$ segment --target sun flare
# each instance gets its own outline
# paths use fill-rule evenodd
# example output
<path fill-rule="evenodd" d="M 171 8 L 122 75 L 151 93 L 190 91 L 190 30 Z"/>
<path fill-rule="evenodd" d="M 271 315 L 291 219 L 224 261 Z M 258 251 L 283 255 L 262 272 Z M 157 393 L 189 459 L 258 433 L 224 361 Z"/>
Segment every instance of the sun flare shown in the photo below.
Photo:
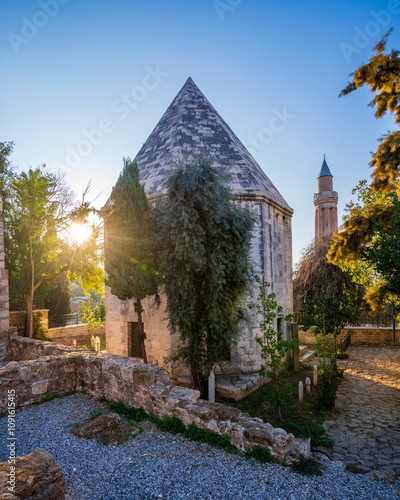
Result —
<path fill-rule="evenodd" d="M 84 224 L 73 223 L 70 227 L 69 232 L 71 239 L 79 246 L 81 245 L 88 239 L 92 232 L 92 228 L 88 225 Z"/>

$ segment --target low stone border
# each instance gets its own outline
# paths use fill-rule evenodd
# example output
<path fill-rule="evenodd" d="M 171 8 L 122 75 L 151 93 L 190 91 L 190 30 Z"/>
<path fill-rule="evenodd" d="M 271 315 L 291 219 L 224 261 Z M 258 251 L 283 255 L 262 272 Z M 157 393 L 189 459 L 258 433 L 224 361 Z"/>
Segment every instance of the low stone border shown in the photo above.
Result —
<path fill-rule="evenodd" d="M 0 385 L 3 390 L 0 396 L 0 415 L 6 414 L 8 389 L 15 390 L 16 406 L 20 407 L 39 401 L 45 397 L 72 391 L 82 391 L 95 397 L 103 397 L 112 401 L 122 400 L 126 405 L 135 407 L 142 406 L 146 412 L 152 413 L 161 418 L 165 415 L 170 417 L 177 416 L 186 426 L 193 422 L 202 429 L 209 429 L 217 433 L 230 436 L 233 444 L 240 450 L 244 452 L 257 445 L 268 447 L 277 460 L 292 463 L 300 456 L 309 457 L 310 451 L 310 439 L 300 439 L 257 418 L 253 418 L 237 409 L 217 403 L 210 403 L 200 399 L 200 391 L 174 386 L 165 369 L 155 366 L 136 362 L 129 358 L 79 350 L 36 340 L 16 336 L 15 331 L 0 332 L 0 352 L 7 352 L 2 361 L 9 361 L 0 368 Z"/>

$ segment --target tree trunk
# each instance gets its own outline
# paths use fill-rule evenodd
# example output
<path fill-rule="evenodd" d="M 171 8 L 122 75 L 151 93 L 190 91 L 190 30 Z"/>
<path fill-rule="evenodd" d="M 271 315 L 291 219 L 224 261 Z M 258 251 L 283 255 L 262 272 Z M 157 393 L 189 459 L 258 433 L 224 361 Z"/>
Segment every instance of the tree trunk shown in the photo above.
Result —
<path fill-rule="evenodd" d="M 144 363 L 147 363 L 147 357 L 145 345 L 144 340 L 144 328 L 143 324 L 142 315 L 143 310 L 140 299 L 137 299 L 136 306 L 136 310 L 138 317 L 138 336 L 141 342 L 142 355 L 143 357 Z"/>
<path fill-rule="evenodd" d="M 30 290 L 27 295 L 26 303 L 27 313 L 26 327 L 27 329 L 27 335 L 29 338 L 33 338 L 34 331 L 33 328 L 33 290 Z"/>
<path fill-rule="evenodd" d="M 203 397 L 204 397 L 205 390 L 205 386 L 203 378 L 201 374 L 196 368 L 192 366 L 191 369 L 191 374 L 193 382 L 194 389 L 199 390 L 202 398 Z"/>
<path fill-rule="evenodd" d="M 284 421 L 283 420 L 281 412 L 281 405 L 280 396 L 279 383 L 278 376 L 275 369 L 274 370 L 275 386 L 275 390 L 277 403 L 278 417 L 280 421 Z"/>
<path fill-rule="evenodd" d="M 35 285 L 34 281 L 35 279 L 34 264 L 35 264 L 34 260 L 34 256 L 31 241 L 30 239 L 30 252 L 31 274 L 31 289 L 28 293 L 27 306 L 27 332 L 29 338 L 33 338 L 34 331 L 33 328 L 33 307 L 34 303 L 33 302 L 35 289 Z"/>

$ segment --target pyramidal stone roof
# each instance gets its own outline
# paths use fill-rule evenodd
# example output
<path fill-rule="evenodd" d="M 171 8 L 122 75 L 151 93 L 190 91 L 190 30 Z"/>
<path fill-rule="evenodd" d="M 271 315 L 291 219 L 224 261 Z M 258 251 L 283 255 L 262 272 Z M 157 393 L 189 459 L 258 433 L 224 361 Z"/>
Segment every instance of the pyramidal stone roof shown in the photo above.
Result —
<path fill-rule="evenodd" d="M 333 177 L 328 166 L 324 156 L 324 159 L 319 173 L 318 178 L 326 176 L 330 176 Z"/>
<path fill-rule="evenodd" d="M 242 194 L 260 192 L 274 203 L 291 212 L 292 210 L 267 176 L 234 133 L 196 85 L 193 80 L 189 77 L 156 126 L 140 150 L 135 159 L 140 171 L 140 180 L 145 186 L 146 192 L 158 192 L 164 189 L 166 179 L 179 160 L 200 158 L 211 161 L 213 166 L 221 168 L 230 175 L 230 186 L 234 192 Z"/>

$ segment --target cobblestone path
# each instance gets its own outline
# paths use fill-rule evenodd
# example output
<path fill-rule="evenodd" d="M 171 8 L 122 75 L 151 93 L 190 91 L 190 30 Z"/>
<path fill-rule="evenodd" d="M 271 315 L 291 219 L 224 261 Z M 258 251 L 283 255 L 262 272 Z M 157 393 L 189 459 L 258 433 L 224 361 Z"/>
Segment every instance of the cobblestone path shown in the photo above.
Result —
<path fill-rule="evenodd" d="M 354 472 L 366 472 L 374 470 L 380 470 L 385 471 L 394 476 L 400 477 L 400 347 L 388 346 L 383 347 L 363 346 L 351 346 L 350 351 L 350 358 L 346 360 L 338 360 L 339 366 L 345 369 L 345 375 L 340 385 L 333 418 L 325 422 L 326 434 L 334 439 L 335 443 L 333 449 L 329 452 L 331 459 L 343 461 Z"/>

